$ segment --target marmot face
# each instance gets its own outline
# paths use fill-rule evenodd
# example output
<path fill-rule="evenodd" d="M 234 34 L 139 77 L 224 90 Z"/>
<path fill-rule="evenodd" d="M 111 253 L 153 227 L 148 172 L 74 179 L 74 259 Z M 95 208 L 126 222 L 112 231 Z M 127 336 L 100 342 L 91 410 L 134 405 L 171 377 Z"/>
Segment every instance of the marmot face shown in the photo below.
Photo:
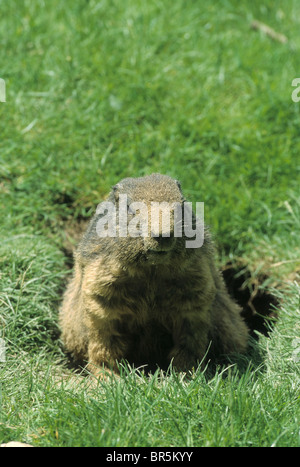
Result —
<path fill-rule="evenodd" d="M 122 263 L 140 263 L 152 265 L 174 263 L 174 257 L 181 255 L 185 246 L 185 239 L 183 231 L 183 207 L 184 199 L 179 182 L 165 175 L 153 174 L 139 178 L 128 178 L 124 179 L 114 186 L 106 202 L 112 203 L 115 209 L 109 214 L 106 210 L 107 221 L 112 223 L 116 222 L 116 229 L 110 237 L 99 238 L 99 242 L 113 242 L 114 253 Z M 104 217 L 100 218 L 95 227 L 99 236 L 103 235 L 98 228 L 104 225 Z M 103 214 L 103 202 L 98 207 L 97 212 Z"/>

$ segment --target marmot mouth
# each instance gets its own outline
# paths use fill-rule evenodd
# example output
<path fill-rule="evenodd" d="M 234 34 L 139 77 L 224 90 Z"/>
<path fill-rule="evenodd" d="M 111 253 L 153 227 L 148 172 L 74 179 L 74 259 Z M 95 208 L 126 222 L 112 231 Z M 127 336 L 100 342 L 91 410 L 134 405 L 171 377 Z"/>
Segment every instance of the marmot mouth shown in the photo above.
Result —
<path fill-rule="evenodd" d="M 159 255 L 160 256 L 168 254 L 168 251 L 162 250 L 149 250 L 149 253 L 156 255 Z"/>
<path fill-rule="evenodd" d="M 151 260 L 153 260 L 164 257 L 168 256 L 170 250 L 161 250 L 149 249 L 146 254 L 146 257 Z"/>

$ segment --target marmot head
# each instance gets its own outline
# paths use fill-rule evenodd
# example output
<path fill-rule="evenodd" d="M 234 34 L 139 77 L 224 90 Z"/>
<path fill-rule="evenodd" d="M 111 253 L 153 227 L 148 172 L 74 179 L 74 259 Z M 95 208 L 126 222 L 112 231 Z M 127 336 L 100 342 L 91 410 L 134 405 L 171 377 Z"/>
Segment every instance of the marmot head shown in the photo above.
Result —
<path fill-rule="evenodd" d="M 99 204 L 94 218 L 81 245 L 81 253 L 85 256 L 91 256 L 86 244 L 88 240 L 94 254 L 98 254 L 116 257 L 123 265 L 140 262 L 152 265 L 173 262 L 175 257 L 181 256 L 184 252 L 186 238 L 183 227 L 187 217 L 183 215 L 184 199 L 179 181 L 168 176 L 154 173 L 148 176 L 137 178 L 125 178 L 113 187 L 107 199 Z M 194 214 L 192 224 L 195 219 Z"/>

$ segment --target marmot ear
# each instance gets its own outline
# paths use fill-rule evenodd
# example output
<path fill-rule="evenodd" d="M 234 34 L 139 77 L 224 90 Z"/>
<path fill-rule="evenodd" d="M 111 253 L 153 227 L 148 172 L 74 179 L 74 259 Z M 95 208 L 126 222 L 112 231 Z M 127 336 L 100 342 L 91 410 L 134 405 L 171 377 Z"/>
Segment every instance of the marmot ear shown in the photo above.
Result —
<path fill-rule="evenodd" d="M 119 197 L 119 194 L 120 184 L 117 184 L 112 187 L 112 192 L 115 200 L 118 201 Z"/>
<path fill-rule="evenodd" d="M 184 202 L 185 200 L 185 198 L 183 194 L 181 184 L 179 180 L 175 179 L 175 181 L 180 191 L 181 195 L 181 202 Z"/>
<path fill-rule="evenodd" d="M 181 192 L 182 190 L 180 181 L 176 179 L 175 181 L 177 185 L 180 190 Z"/>

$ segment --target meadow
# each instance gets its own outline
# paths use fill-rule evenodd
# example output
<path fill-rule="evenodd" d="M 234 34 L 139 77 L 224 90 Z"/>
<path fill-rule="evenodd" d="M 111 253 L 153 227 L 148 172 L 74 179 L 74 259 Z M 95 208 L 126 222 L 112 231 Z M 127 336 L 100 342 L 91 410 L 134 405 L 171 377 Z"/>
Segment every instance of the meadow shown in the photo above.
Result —
<path fill-rule="evenodd" d="M 273 0 L 241 2 L 234 0 L 71 0 L 47 2 L 43 0 L 0 0 L 0 77 L 6 82 L 6 103 L 0 102 L 0 337 L 5 346 L 5 356 L 0 363 L 0 444 L 15 440 L 38 446 L 191 446 L 300 446 L 300 333 L 299 316 L 300 294 L 300 103 L 292 100 L 292 81 L 299 77 L 300 27 L 300 4 L 295 0 Z M 246 269 L 250 276 L 243 285 L 252 293 L 271 293 L 278 302 L 279 319 L 269 337 L 261 335 L 247 355 L 239 357 L 226 365 L 202 372 L 196 368 L 188 379 L 172 370 L 167 374 L 156 373 L 148 377 L 136 370 L 121 367 L 121 379 L 111 377 L 96 384 L 70 367 L 60 341 L 58 312 L 72 266 L 72 251 L 85 224 L 111 186 L 124 177 L 144 175 L 159 171 L 180 180 L 186 197 L 192 202 L 205 202 L 205 220 L 212 230 L 220 269 L 232 264 L 240 277 Z M 256 19 L 286 37 L 284 42 L 250 26 Z"/>

